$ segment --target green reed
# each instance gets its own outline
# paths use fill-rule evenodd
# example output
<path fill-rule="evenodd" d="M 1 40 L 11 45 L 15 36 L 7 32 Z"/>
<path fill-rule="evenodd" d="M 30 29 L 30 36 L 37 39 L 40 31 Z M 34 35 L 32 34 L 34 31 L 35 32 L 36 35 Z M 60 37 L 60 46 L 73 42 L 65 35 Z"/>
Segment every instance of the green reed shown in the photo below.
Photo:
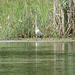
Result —
<path fill-rule="evenodd" d="M 0 17 L 1 21 L 0 19 L 0 39 L 6 39 L 21 38 L 30 38 L 35 37 L 35 15 L 34 10 L 37 10 L 38 15 L 37 24 L 38 22 L 38 27 L 44 35 L 43 37 L 47 37 L 52 36 L 50 35 L 53 30 L 52 28 L 54 27 L 52 26 L 47 29 L 48 26 L 52 23 L 50 19 L 49 18 L 49 12 L 50 10 L 52 14 L 53 12 L 53 3 L 52 3 L 48 0 L 40 0 L 42 1 L 38 0 L 0 0 L 0 15 L 1 13 Z"/>

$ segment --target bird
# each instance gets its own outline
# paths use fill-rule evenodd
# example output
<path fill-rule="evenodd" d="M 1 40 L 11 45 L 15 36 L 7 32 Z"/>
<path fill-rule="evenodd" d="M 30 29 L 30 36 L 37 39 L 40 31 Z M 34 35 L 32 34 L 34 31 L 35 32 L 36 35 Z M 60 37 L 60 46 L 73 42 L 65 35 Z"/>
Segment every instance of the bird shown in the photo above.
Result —
<path fill-rule="evenodd" d="M 37 24 L 37 11 L 35 9 L 34 11 L 36 15 L 35 18 L 35 30 L 36 38 L 42 36 L 42 32 L 38 29 Z"/>

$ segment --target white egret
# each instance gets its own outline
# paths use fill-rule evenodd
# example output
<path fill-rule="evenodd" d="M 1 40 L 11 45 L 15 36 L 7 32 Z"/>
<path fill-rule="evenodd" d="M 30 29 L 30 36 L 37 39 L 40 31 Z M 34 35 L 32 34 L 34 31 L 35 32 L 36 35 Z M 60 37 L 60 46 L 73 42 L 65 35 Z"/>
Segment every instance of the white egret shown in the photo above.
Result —
<path fill-rule="evenodd" d="M 42 34 L 42 32 L 38 29 L 37 24 L 37 13 L 35 9 L 34 11 L 36 15 L 35 20 L 35 29 L 36 39 L 38 35 L 40 37 Z"/>

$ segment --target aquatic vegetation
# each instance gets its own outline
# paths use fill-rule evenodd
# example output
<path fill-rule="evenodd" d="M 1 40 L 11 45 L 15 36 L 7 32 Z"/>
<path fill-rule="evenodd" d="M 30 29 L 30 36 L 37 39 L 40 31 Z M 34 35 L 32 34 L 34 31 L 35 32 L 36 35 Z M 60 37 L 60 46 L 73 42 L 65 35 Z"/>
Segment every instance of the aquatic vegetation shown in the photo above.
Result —
<path fill-rule="evenodd" d="M 52 37 L 58 37 L 60 36 L 60 32 L 58 28 L 60 28 L 56 26 L 56 28 L 54 27 L 53 22 L 53 7 L 54 3 L 53 5 L 53 0 L 40 0 L 42 1 L 38 0 L 0 0 L 0 15 L 1 13 L 0 18 L 0 39 L 6 39 L 21 38 L 31 38 L 35 37 L 35 15 L 34 11 L 35 9 L 38 13 L 37 21 L 38 25 L 38 27 L 44 35 L 43 37 L 45 38 Z M 59 22 L 57 18 L 57 22 L 59 25 Z"/>

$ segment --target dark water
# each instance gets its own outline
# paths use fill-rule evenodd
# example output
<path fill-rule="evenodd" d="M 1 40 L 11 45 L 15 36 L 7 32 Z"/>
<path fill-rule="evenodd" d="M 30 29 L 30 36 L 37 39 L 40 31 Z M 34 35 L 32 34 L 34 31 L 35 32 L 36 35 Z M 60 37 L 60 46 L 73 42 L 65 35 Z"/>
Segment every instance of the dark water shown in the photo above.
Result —
<path fill-rule="evenodd" d="M 66 43 L 62 42 L 23 42 L 17 43 L 19 42 L 14 42 L 12 43 L 0 43 L 0 75 L 75 75 L 75 42 L 64 42 Z"/>

